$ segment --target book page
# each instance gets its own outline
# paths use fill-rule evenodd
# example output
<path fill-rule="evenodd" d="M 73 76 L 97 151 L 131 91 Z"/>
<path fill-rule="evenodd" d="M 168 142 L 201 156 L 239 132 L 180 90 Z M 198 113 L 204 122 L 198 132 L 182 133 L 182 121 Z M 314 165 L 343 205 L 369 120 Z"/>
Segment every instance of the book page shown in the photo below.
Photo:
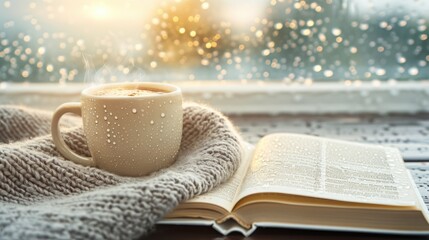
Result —
<path fill-rule="evenodd" d="M 372 145 L 333 140 L 329 139 L 295 134 L 272 134 L 262 139 L 255 148 L 254 157 L 242 186 L 239 198 L 252 194 L 268 192 L 283 193 L 345 201 L 393 205 L 415 205 L 416 195 L 411 188 L 412 184 L 409 179 L 403 162 L 399 150 Z"/>
<path fill-rule="evenodd" d="M 230 179 L 213 190 L 209 192 L 196 197 L 187 201 L 191 203 L 208 203 L 220 206 L 227 210 L 227 211 L 231 211 L 236 202 L 236 198 L 239 192 L 242 183 L 244 179 L 248 169 L 251 160 L 254 147 L 247 143 L 245 143 L 243 157 L 238 169 Z"/>

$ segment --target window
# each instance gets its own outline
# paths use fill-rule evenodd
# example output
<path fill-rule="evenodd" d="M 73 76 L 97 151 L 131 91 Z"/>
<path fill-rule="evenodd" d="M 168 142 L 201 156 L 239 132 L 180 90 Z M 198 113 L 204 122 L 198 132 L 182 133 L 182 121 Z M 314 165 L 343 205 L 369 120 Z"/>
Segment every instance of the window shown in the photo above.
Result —
<path fill-rule="evenodd" d="M 2 0 L 0 4 L 0 81 L 5 82 L 49 82 L 65 84 L 69 82 L 106 82 L 142 80 L 240 80 L 244 82 L 255 80 L 274 82 L 311 84 L 315 82 L 338 81 L 350 84 L 371 81 L 376 85 L 380 82 L 391 80 L 395 81 L 428 79 L 429 69 L 426 65 L 429 61 L 428 24 L 429 1 L 351 0 L 309 0 L 305 1 L 279 0 L 190 0 L 144 1 L 123 0 L 119 1 L 55 1 L 51 0 L 37 1 L 20 1 Z"/>

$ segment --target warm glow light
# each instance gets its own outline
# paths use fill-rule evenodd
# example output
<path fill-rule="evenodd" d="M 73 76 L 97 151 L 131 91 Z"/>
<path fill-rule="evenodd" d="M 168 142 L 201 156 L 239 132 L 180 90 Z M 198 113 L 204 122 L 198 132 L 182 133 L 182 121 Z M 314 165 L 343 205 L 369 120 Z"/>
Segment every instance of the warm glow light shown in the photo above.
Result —
<path fill-rule="evenodd" d="M 93 7 L 91 11 L 92 16 L 96 19 L 104 19 L 108 17 L 110 12 L 110 10 L 107 6 L 103 5 L 97 5 Z"/>
<path fill-rule="evenodd" d="M 110 21 L 120 24 L 127 24 L 127 26 L 134 26 L 142 22 L 147 22 L 152 15 L 157 5 L 156 1 L 136 1 L 133 5 L 128 4 L 124 4 L 124 0 L 104 0 L 92 1 L 77 0 L 73 1 L 67 1 L 65 8 L 70 9 L 76 9 L 79 5 L 85 15 L 80 18 L 76 19 L 76 21 L 80 20 L 86 24 L 91 24 L 91 22 Z M 66 15 L 60 17 L 64 20 L 71 17 Z"/>
<path fill-rule="evenodd" d="M 233 23 L 232 26 L 244 29 L 252 24 L 255 18 L 263 16 L 264 11 L 263 10 L 266 3 L 265 1 L 255 0 L 238 0 L 232 1 L 224 0 L 219 2 L 224 4 L 223 11 L 219 13 L 219 17 Z M 237 9 L 241 9 L 238 12 Z"/>

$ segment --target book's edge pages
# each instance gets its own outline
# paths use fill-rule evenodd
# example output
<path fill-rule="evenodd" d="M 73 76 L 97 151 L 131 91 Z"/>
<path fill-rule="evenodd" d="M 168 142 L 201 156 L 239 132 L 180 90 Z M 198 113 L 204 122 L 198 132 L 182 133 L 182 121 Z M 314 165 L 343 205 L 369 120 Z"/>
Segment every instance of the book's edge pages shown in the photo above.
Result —
<path fill-rule="evenodd" d="M 182 225 L 201 226 L 209 226 L 214 225 L 212 224 L 216 222 L 214 220 L 200 219 L 181 218 L 174 218 L 170 219 L 163 219 L 157 222 L 157 224 L 162 225 Z"/>
<path fill-rule="evenodd" d="M 213 220 L 195 219 L 177 218 L 175 219 L 164 219 L 160 221 L 157 222 L 157 224 L 166 225 L 179 225 L 202 226 L 210 226 L 217 231 L 225 236 L 231 234 L 229 233 L 237 232 L 241 233 L 243 236 L 247 237 L 251 235 L 256 229 L 257 227 L 256 225 L 252 225 L 251 229 L 247 229 L 243 227 L 237 223 L 233 221 L 228 221 L 220 224 L 216 223 L 217 222 Z"/>
<path fill-rule="evenodd" d="M 295 224 L 275 223 L 269 222 L 258 222 L 253 224 L 257 227 L 282 228 L 308 230 L 330 231 L 345 232 L 358 232 L 362 233 L 385 234 L 408 235 L 429 235 L 429 231 L 412 231 L 402 230 L 380 229 L 365 228 L 353 227 L 349 227 L 329 226 L 317 225 Z"/>
<path fill-rule="evenodd" d="M 417 205 L 420 209 L 424 217 L 428 223 L 429 225 L 429 211 L 423 200 L 415 182 L 411 174 L 410 170 L 407 170 L 408 176 L 410 178 L 412 185 L 412 187 L 416 195 Z"/>
<path fill-rule="evenodd" d="M 251 225 L 251 228 L 247 229 L 234 221 L 227 221 L 222 223 L 218 223 L 214 220 L 179 218 L 172 219 L 163 219 L 156 224 L 173 225 L 207 226 L 210 226 L 217 231 L 225 236 L 236 231 L 246 237 L 250 236 L 258 227 L 269 228 L 285 228 L 290 229 L 313 230 L 326 231 L 349 232 L 356 232 L 378 234 L 414 235 L 429 235 L 429 231 L 415 231 L 384 229 L 361 228 L 357 227 L 324 226 L 322 225 L 292 224 L 287 223 L 265 222 L 257 222 Z M 421 197 L 414 181 L 411 181 L 413 189 L 417 196 L 418 205 L 422 213 L 428 222 L 429 224 L 429 212 Z M 408 177 L 412 180 L 411 172 L 407 171 Z"/>
<path fill-rule="evenodd" d="M 416 231 L 376 229 L 367 228 L 351 227 L 328 226 L 318 225 L 294 224 L 281 223 L 269 222 L 260 222 L 254 223 L 250 229 L 246 229 L 237 223 L 233 221 L 229 221 L 221 224 L 219 224 L 212 220 L 178 218 L 174 219 L 161 220 L 156 224 L 165 225 L 178 225 L 201 226 L 210 226 L 217 231 L 225 236 L 231 233 L 236 232 L 240 233 L 246 237 L 250 236 L 258 227 L 263 228 L 280 228 L 302 230 L 334 231 L 341 232 L 358 232 L 362 233 L 383 234 L 410 235 L 429 235 L 429 231 Z"/>

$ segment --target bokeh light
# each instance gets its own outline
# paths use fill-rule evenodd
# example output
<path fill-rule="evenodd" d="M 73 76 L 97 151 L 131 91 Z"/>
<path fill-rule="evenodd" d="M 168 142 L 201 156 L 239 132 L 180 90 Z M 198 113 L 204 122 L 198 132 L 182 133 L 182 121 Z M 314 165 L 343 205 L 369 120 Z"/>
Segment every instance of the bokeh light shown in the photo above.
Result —
<path fill-rule="evenodd" d="M 90 81 L 94 82 L 175 80 L 256 80 L 295 82 L 306 84 L 321 81 L 410 80 L 428 79 L 429 70 L 426 66 L 429 60 L 428 23 L 429 1 L 315 0 L 298 1 L 286 0 L 175 0 L 153 1 L 119 0 L 101 1 L 30 0 L 18 1 L 2 0 L 0 6 L 0 82 L 53 82 Z"/>

